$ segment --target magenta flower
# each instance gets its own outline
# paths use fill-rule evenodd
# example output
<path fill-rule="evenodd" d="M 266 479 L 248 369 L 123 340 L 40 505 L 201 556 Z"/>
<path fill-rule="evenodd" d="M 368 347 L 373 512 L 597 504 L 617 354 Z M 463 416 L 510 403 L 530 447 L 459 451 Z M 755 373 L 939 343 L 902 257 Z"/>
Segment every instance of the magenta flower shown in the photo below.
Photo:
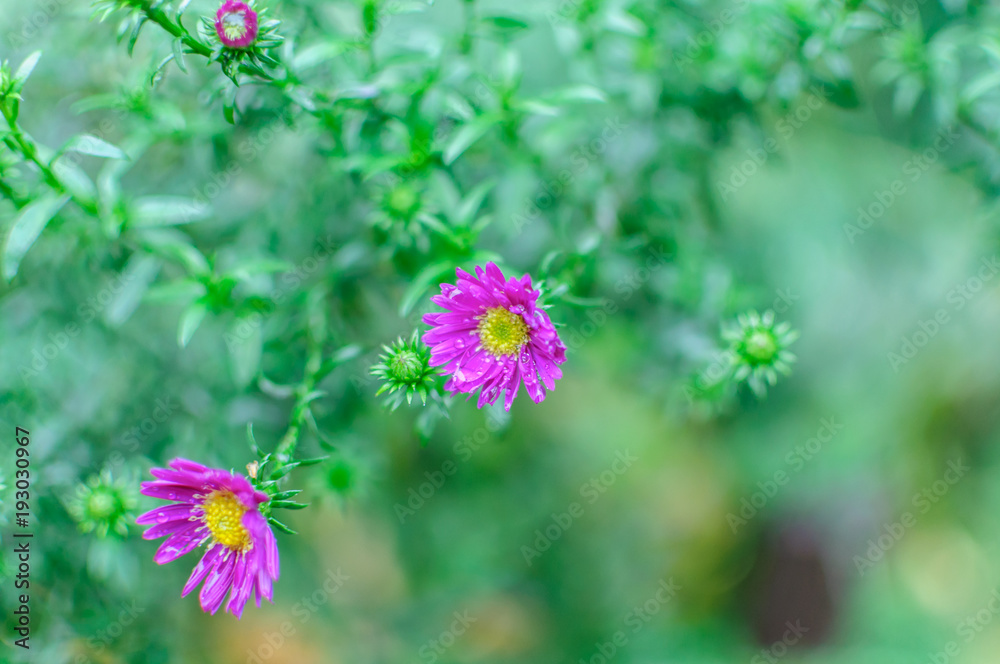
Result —
<path fill-rule="evenodd" d="M 423 335 L 423 341 L 431 347 L 430 366 L 444 366 L 442 372 L 451 376 L 444 388 L 451 392 L 471 394 L 481 388 L 477 407 L 495 403 L 501 391 L 506 390 L 504 407 L 508 412 L 523 380 L 528 394 L 536 404 L 545 399 L 546 391 L 554 389 L 554 381 L 563 375 L 557 365 L 565 362 L 565 347 L 549 317 L 536 303 L 540 293 L 532 288 L 530 276 L 506 280 L 498 267 L 492 261 L 485 268 L 477 267 L 475 277 L 460 269 L 456 270 L 458 280 L 456 285 L 441 284 L 441 294 L 432 297 L 432 302 L 444 308 L 447 312 L 426 314 L 422 320 L 433 327 Z"/>
<path fill-rule="evenodd" d="M 258 506 L 269 499 L 269 495 L 254 488 L 246 477 L 179 458 L 169 462 L 169 468 L 152 468 L 151 473 L 158 480 L 142 483 L 141 493 L 147 496 L 177 502 L 145 513 L 135 520 L 139 525 L 152 525 L 143 535 L 144 540 L 167 536 L 153 559 L 159 564 L 171 562 L 206 542 L 211 542 L 183 589 L 182 598 L 205 580 L 199 596 L 202 610 L 215 614 L 229 591 L 227 610 L 239 618 L 252 592 L 259 608 L 263 596 L 273 602 L 272 583 L 279 575 L 278 549 L 274 535 Z"/>
<path fill-rule="evenodd" d="M 217 11 L 215 26 L 218 36 L 224 45 L 231 48 L 243 48 L 249 45 L 258 37 L 258 20 L 257 13 L 246 3 L 239 0 L 227 0 Z"/>

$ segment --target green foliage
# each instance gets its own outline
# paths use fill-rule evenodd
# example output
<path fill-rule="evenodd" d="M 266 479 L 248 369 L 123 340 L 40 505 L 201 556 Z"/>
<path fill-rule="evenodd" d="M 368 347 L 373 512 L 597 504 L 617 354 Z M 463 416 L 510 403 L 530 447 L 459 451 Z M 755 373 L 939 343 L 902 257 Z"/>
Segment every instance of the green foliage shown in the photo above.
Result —
<path fill-rule="evenodd" d="M 996 246 L 992 199 L 1000 190 L 1000 9 L 981 1 L 781 0 L 660 1 L 306 0 L 256 2 L 260 35 L 246 48 L 226 48 L 214 30 L 216 3 L 184 0 L 99 0 L 90 21 L 64 3 L 6 3 L 8 59 L 0 65 L 0 273 L 0 331 L 8 360 L 0 371 L 3 422 L 40 432 L 32 444 L 38 661 L 237 662 L 287 618 L 302 638 L 282 658 L 411 661 L 467 606 L 483 617 L 440 661 L 589 661 L 663 576 L 681 579 L 683 594 L 623 646 L 616 661 L 748 661 L 775 639 L 760 623 L 788 587 L 820 588 L 837 574 L 768 585 L 772 567 L 801 571 L 769 537 L 791 523 L 807 522 L 838 543 L 816 557 L 850 568 L 851 555 L 950 459 L 971 457 L 985 464 L 968 486 L 941 500 L 940 527 L 900 554 L 899 582 L 883 577 L 851 587 L 837 639 L 815 627 L 826 661 L 911 661 L 931 650 L 972 596 L 928 584 L 925 562 L 956 569 L 992 549 L 993 420 L 982 413 L 999 389 L 952 324 L 934 350 L 900 368 L 918 377 L 887 385 L 882 345 L 935 316 L 951 287 Z M 156 502 L 135 496 L 139 477 L 176 456 L 242 472 L 271 497 L 261 510 L 278 533 L 283 568 L 275 605 L 238 624 L 203 621 L 194 598 L 179 599 L 187 562 L 158 568 L 132 520 Z M 439 285 L 492 260 L 514 277 L 529 274 L 569 351 L 563 377 L 543 404 L 520 396 L 509 414 L 448 395 L 420 337 Z M 774 475 L 833 409 L 850 409 L 852 422 L 817 465 L 737 532 L 725 518 Z M 300 621 L 294 610 L 341 563 L 353 578 L 344 591 Z M 535 559 L 521 554 L 576 504 L 586 511 Z M 134 626 L 105 639 L 122 601 L 148 597 Z M 0 523 L 10 518 L 13 482 L 4 457 Z M 627 447 L 641 456 L 623 475 L 606 469 Z M 979 303 L 973 329 L 996 330 Z M 592 509 L 582 485 L 602 488 Z M 861 526 L 835 513 L 883 520 Z M 900 301 L 863 299 L 889 291 Z"/>

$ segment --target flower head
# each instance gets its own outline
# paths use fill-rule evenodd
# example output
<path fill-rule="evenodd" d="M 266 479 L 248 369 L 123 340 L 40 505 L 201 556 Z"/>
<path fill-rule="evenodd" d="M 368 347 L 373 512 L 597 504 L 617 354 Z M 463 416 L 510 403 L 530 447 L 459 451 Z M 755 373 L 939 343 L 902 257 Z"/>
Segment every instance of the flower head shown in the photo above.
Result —
<path fill-rule="evenodd" d="M 492 262 L 484 269 L 477 266 L 475 277 L 458 268 L 456 284 L 441 284 L 441 294 L 432 297 L 432 302 L 444 308 L 446 312 L 425 314 L 423 321 L 433 327 L 423 335 L 424 342 L 431 346 L 430 366 L 443 366 L 442 372 L 451 376 L 444 388 L 454 393 L 473 393 L 480 389 L 478 407 L 495 403 L 501 392 L 506 390 L 504 407 L 509 410 L 522 382 L 532 400 L 539 404 L 563 373 L 557 366 L 565 361 L 565 347 L 549 317 L 536 303 L 541 292 L 532 288 L 531 277 L 527 274 L 519 280 L 512 277 L 506 280 L 500 269 Z"/>
<path fill-rule="evenodd" d="M 400 406 L 404 398 L 409 404 L 415 394 L 420 396 L 422 402 L 426 405 L 428 396 L 435 393 L 435 377 L 438 371 L 429 365 L 430 353 L 426 346 L 419 340 L 418 334 L 415 330 L 409 340 L 403 340 L 401 336 L 390 346 L 383 346 L 384 353 L 380 357 L 380 362 L 371 368 L 371 373 L 382 379 L 383 384 L 376 394 L 389 393 L 388 402 L 393 411 Z"/>
<path fill-rule="evenodd" d="M 769 310 L 762 315 L 753 310 L 738 316 L 736 326 L 724 331 L 723 336 L 730 344 L 730 354 L 734 372 L 732 379 L 736 381 L 745 380 L 757 395 L 763 395 L 766 391 L 766 386 L 775 384 L 779 373 L 787 375 L 790 371 L 790 366 L 797 358 L 786 349 L 798 338 L 798 332 L 791 329 L 790 323 L 784 322 L 776 325 L 774 312 Z"/>
<path fill-rule="evenodd" d="M 132 511 L 136 508 L 137 497 L 128 478 L 114 479 L 109 470 L 105 469 L 100 475 L 91 476 L 86 483 L 78 486 L 75 496 L 68 501 L 66 505 L 68 511 L 77 522 L 82 532 L 94 532 L 101 537 L 105 537 L 111 530 L 124 537 L 128 531 L 128 522 L 134 515 Z"/>
<path fill-rule="evenodd" d="M 158 480 L 143 483 L 141 491 L 144 495 L 176 502 L 143 514 L 135 522 L 152 526 L 143 535 L 144 539 L 167 537 L 153 559 L 159 564 L 169 563 L 208 541 L 208 547 L 183 589 L 182 596 L 186 596 L 204 580 L 199 596 L 202 609 L 213 614 L 220 608 L 227 593 L 230 597 L 226 609 L 239 618 L 252 593 L 259 607 L 262 597 L 272 601 L 272 584 L 279 574 L 278 551 L 274 535 L 259 508 L 270 496 L 256 489 L 246 477 L 179 458 L 169 462 L 169 468 L 152 468 L 151 473 Z"/>
<path fill-rule="evenodd" d="M 217 11 L 215 22 L 215 28 L 219 38 L 225 46 L 232 48 L 243 48 L 254 42 L 258 35 L 258 15 L 248 4 L 239 0 L 227 0 Z"/>

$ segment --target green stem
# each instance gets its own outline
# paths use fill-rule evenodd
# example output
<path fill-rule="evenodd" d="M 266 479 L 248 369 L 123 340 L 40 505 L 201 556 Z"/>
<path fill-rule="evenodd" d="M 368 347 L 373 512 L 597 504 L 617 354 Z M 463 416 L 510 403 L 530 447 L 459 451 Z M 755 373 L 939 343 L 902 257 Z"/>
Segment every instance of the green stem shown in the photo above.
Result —
<path fill-rule="evenodd" d="M 326 337 L 327 327 L 325 312 L 323 308 L 325 300 L 322 289 L 310 292 L 308 308 L 310 317 L 307 333 L 307 358 L 302 382 L 295 389 L 295 403 L 293 407 L 287 431 L 279 442 L 274 453 L 275 463 L 271 475 L 292 462 L 295 449 L 299 441 L 302 428 L 306 424 L 311 402 L 316 398 L 314 394 L 322 367 L 323 344 Z"/>
<path fill-rule="evenodd" d="M 156 23 L 173 36 L 181 39 L 184 45 L 196 53 L 208 57 L 212 55 L 212 49 L 208 46 L 195 38 L 181 25 L 172 21 L 160 7 L 154 7 L 150 0 L 130 0 L 131 4 L 144 12 L 148 19 Z"/>
<path fill-rule="evenodd" d="M 472 47 L 472 30 L 475 19 L 474 4 L 474 0 L 464 0 L 464 28 L 460 46 L 462 54 L 470 54 Z"/>
<path fill-rule="evenodd" d="M 190 34 L 179 22 L 175 23 L 163 10 L 153 6 L 151 0 L 129 0 L 130 4 L 143 12 L 148 20 L 158 25 L 172 36 L 181 39 L 183 44 L 192 52 L 207 58 L 211 59 L 214 51 L 210 46 L 202 42 Z M 284 97 L 292 103 L 299 103 L 294 96 L 291 87 L 302 87 L 311 92 L 316 99 L 325 104 L 333 103 L 330 96 L 302 85 L 289 70 L 284 79 L 280 80 L 265 76 L 240 64 L 239 71 L 250 76 L 258 78 L 262 83 L 278 88 Z M 303 109 L 308 113 L 315 116 L 322 116 L 322 111 L 314 109 Z M 374 57 L 372 53 L 372 63 Z"/>
<path fill-rule="evenodd" d="M 19 209 L 23 208 L 27 203 L 27 201 L 21 199 L 16 193 L 13 187 L 8 183 L 2 179 L 2 175 L 0 175 L 0 194 L 7 198 Z"/>
<path fill-rule="evenodd" d="M 3 140 L 10 149 L 22 154 L 26 159 L 36 165 L 48 185 L 61 194 L 70 195 L 77 204 L 89 214 L 95 217 L 100 217 L 97 204 L 92 201 L 82 200 L 75 196 L 65 188 L 48 164 L 39 159 L 37 148 L 33 142 L 26 136 L 20 127 L 8 104 L 0 104 L 0 111 L 5 119 L 11 131 L 10 135 Z"/>

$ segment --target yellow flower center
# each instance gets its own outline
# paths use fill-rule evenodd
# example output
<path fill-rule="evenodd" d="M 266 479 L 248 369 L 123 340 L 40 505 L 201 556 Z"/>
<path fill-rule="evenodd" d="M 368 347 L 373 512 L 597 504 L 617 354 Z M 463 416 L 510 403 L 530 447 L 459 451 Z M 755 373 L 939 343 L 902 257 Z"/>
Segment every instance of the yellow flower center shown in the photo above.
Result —
<path fill-rule="evenodd" d="M 202 519 L 209 530 L 214 541 L 234 551 L 245 551 L 251 548 L 251 540 L 249 532 L 242 524 L 242 518 L 248 508 L 230 491 L 215 491 L 206 498 L 202 505 L 203 514 Z"/>
<path fill-rule="evenodd" d="M 235 40 L 242 38 L 246 31 L 246 22 L 244 13 L 240 11 L 226 13 L 222 18 L 222 26 L 223 32 L 228 39 Z"/>
<path fill-rule="evenodd" d="M 482 346 L 495 357 L 507 356 L 516 353 L 529 340 L 528 327 L 521 316 L 502 307 L 493 307 L 487 309 L 486 313 L 478 317 L 479 323 L 477 330 Z"/>

